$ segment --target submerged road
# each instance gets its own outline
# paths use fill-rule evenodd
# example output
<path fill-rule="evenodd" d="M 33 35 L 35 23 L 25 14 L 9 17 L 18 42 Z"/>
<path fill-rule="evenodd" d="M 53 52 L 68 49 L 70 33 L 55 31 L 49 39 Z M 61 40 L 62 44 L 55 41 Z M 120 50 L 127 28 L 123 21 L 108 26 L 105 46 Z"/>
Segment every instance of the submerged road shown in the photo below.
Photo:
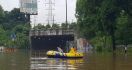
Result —
<path fill-rule="evenodd" d="M 34 52 L 36 51 L 30 52 L 32 51 L 27 51 L 21 50 L 23 51 L 19 51 L 10 53 L 0 53 L 0 69 L 3 70 L 131 70 L 132 68 L 132 54 L 124 55 L 126 54 L 118 54 L 113 56 L 113 54 L 111 53 L 106 53 L 108 54 L 104 53 L 103 54 L 101 53 L 89 53 L 85 54 L 85 57 L 81 59 L 61 59 L 47 58 L 45 54 L 47 52 L 45 51 L 38 51 Z"/>

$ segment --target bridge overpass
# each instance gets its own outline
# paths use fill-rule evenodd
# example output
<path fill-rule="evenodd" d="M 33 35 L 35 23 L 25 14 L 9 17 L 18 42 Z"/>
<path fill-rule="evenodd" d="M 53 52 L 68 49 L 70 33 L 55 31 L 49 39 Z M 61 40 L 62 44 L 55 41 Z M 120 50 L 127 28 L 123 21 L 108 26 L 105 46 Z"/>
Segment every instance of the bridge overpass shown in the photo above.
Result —
<path fill-rule="evenodd" d="M 74 35 L 74 30 L 68 30 L 70 29 L 64 30 L 60 29 L 52 30 L 54 29 L 49 29 L 47 30 L 31 30 L 29 36 L 30 34 L 30 37 L 31 49 L 36 50 L 52 50 L 58 48 L 56 47 L 61 47 L 62 49 L 66 51 L 67 47 L 65 46 L 68 46 L 68 43 L 73 42 L 75 38 L 74 36 L 75 34 Z"/>

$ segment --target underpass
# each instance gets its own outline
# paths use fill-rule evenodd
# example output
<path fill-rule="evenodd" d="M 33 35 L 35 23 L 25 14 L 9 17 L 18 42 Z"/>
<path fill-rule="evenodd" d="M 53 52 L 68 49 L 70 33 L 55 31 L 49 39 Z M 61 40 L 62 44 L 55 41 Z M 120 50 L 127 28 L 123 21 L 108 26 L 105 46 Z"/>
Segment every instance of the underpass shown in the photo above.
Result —
<path fill-rule="evenodd" d="M 35 31 L 37 30 L 34 30 L 30 31 L 30 39 L 31 49 L 36 50 L 53 50 L 58 48 L 56 47 L 61 47 L 65 52 L 66 50 L 67 48 L 68 50 L 68 43 L 73 42 L 75 38 L 74 37 L 74 32 L 71 30 L 48 30 L 44 31 L 40 30 Z"/>

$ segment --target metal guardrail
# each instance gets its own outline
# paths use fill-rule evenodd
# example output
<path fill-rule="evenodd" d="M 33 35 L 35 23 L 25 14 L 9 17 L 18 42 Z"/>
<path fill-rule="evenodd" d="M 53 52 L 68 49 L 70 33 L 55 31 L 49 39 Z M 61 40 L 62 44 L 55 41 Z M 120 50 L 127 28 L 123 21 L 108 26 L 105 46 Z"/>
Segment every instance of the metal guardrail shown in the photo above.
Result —
<path fill-rule="evenodd" d="M 30 36 L 37 36 L 50 35 L 74 35 L 74 30 L 68 30 L 70 29 L 66 30 L 62 30 L 58 29 L 54 30 L 52 29 L 48 29 L 50 30 L 30 30 Z"/>

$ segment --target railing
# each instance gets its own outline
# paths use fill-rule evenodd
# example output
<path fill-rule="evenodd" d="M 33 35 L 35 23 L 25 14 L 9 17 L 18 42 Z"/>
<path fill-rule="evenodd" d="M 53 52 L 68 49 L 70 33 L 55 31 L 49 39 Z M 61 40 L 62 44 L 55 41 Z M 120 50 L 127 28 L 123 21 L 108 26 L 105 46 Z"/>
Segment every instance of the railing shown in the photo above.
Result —
<path fill-rule="evenodd" d="M 37 36 L 50 35 L 71 35 L 72 34 L 73 35 L 74 34 L 74 30 L 68 30 L 70 29 L 66 30 L 59 29 L 53 30 L 54 29 L 50 29 L 46 30 L 30 30 L 30 36 Z"/>

